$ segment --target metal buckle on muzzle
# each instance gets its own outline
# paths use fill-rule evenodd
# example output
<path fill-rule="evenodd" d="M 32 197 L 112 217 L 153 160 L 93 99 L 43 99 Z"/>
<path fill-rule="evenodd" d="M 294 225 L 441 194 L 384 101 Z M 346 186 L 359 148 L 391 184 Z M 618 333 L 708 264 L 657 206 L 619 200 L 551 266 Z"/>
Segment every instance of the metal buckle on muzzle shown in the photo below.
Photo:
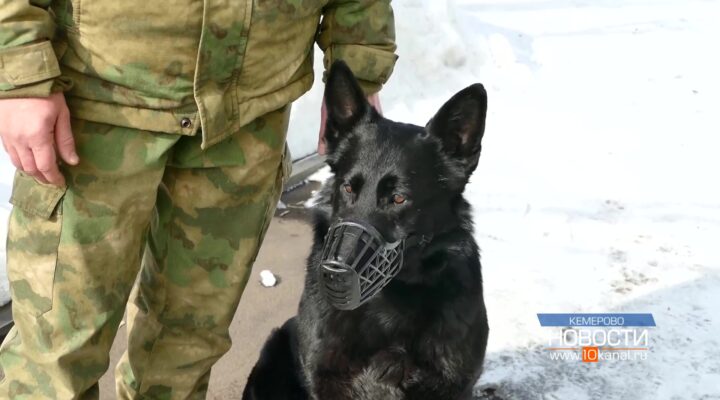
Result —
<path fill-rule="evenodd" d="M 331 226 L 325 239 L 319 270 L 319 279 L 323 293 L 328 301 L 336 308 L 342 310 L 353 310 L 368 301 L 385 287 L 398 273 L 402 267 L 405 244 L 404 239 L 393 243 L 387 243 L 379 232 L 372 227 L 349 221 L 340 221 Z"/>

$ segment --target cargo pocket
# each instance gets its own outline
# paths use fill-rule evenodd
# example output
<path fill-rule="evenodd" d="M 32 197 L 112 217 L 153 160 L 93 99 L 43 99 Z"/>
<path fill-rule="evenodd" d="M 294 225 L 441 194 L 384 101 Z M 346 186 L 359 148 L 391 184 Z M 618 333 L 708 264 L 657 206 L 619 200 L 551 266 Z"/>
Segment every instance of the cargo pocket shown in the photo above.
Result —
<path fill-rule="evenodd" d="M 15 176 L 10 202 L 14 205 L 10 218 L 7 239 L 7 267 L 14 308 L 21 309 L 36 317 L 45 313 L 52 308 L 53 290 L 58 250 L 62 224 L 62 212 L 60 204 L 66 189 L 40 183 L 30 176 L 18 171 Z"/>

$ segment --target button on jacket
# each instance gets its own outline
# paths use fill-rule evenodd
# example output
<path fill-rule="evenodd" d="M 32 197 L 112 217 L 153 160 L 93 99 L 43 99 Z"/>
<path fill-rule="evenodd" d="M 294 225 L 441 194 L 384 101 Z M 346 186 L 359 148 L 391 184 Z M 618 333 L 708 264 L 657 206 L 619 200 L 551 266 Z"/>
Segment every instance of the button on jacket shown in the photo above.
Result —
<path fill-rule="evenodd" d="M 279 108 L 298 98 L 311 87 L 313 81 L 312 56 L 315 41 L 325 53 L 326 68 L 336 59 L 344 59 L 355 73 L 368 94 L 378 91 L 391 74 L 395 61 L 394 23 L 390 0 L 168 0 L 164 1 L 128 0 L 0 0 L 0 98 L 45 96 L 63 90 L 74 118 L 165 133 L 194 135 L 202 131 L 202 147 L 206 148 L 222 140 L 257 117 Z"/>

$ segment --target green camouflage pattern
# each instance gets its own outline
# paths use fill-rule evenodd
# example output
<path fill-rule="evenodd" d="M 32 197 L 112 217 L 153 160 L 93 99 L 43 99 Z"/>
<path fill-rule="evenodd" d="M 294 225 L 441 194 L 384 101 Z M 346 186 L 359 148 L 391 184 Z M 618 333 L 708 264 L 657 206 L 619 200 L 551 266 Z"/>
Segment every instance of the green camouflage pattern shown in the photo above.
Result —
<path fill-rule="evenodd" d="M 395 30 L 393 10 L 390 6 L 390 0 L 382 1 L 363 0 L 359 1 L 345 1 L 340 4 L 326 8 L 317 40 L 318 45 L 324 52 L 325 73 L 323 77 L 325 82 L 330 67 L 335 60 L 342 59 L 348 64 L 366 93 L 373 93 L 380 90 L 381 85 L 376 82 L 386 82 L 391 74 L 397 57 L 395 53 L 396 47 L 394 42 Z"/>
<path fill-rule="evenodd" d="M 203 134 L 202 145 L 204 149 L 223 140 L 257 117 L 290 103 L 309 89 L 313 81 L 313 49 L 316 39 L 325 53 L 325 66 L 342 57 L 357 75 L 368 94 L 376 92 L 388 78 L 396 60 L 394 22 L 390 0 L 173 0 L 159 2 L 136 0 L 0 0 L 0 98 L 48 95 L 51 91 L 64 90 L 73 116 L 84 120 L 151 131 L 187 135 Z M 50 84 L 54 80 L 64 84 Z"/>
<path fill-rule="evenodd" d="M 204 151 L 200 149 L 201 137 L 163 134 L 75 119 L 72 123 L 81 162 L 78 166 L 62 167 L 68 184 L 64 189 L 41 184 L 23 173 L 17 173 L 12 196 L 13 209 L 8 234 L 8 270 L 16 325 L 0 348 L 0 366 L 6 375 L 0 384 L 1 399 L 98 399 L 98 380 L 109 367 L 109 351 L 128 303 L 128 348 L 116 370 L 118 399 L 204 399 L 211 367 L 231 346 L 228 329 L 289 170 L 289 160 L 285 141 L 290 109 L 289 105 L 256 119 L 221 143 Z"/>

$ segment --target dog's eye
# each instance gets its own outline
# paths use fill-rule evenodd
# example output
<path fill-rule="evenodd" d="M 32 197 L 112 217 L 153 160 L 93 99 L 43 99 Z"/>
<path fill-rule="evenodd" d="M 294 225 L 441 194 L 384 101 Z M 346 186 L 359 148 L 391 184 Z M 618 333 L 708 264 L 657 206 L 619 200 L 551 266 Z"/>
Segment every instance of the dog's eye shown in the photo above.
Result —
<path fill-rule="evenodd" d="M 353 192 L 353 188 L 352 187 L 350 184 L 345 184 L 344 183 L 343 188 L 346 193 L 351 193 Z"/>
<path fill-rule="evenodd" d="M 406 197 L 400 194 L 394 194 L 393 197 L 393 202 L 398 205 L 402 204 L 406 202 Z"/>

